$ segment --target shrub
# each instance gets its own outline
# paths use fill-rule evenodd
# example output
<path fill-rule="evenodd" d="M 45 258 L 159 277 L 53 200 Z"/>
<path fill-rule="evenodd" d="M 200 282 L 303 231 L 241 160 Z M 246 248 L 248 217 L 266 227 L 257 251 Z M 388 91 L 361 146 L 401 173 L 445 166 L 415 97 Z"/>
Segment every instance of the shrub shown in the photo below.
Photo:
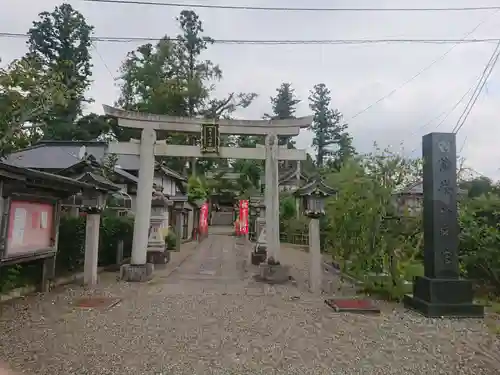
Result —
<path fill-rule="evenodd" d="M 170 229 L 165 237 L 165 241 L 166 249 L 168 250 L 172 250 L 176 249 L 177 240 L 177 236 L 176 235 L 172 229 Z"/>

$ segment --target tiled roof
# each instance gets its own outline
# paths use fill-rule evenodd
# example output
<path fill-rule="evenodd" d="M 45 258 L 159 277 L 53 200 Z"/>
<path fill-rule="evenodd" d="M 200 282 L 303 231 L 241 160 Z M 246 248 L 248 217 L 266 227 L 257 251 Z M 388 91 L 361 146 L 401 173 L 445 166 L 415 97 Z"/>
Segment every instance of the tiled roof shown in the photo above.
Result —
<path fill-rule="evenodd" d="M 31 169 L 12 165 L 0 162 L 0 171 L 5 171 L 21 176 L 26 176 L 30 178 L 40 179 L 41 180 L 52 181 L 56 190 L 59 185 L 61 187 L 66 186 L 70 186 L 76 188 L 88 189 L 91 190 L 95 188 L 94 186 L 85 182 L 77 181 L 73 179 L 49 173 L 39 171 Z"/>
<path fill-rule="evenodd" d="M 106 154 L 107 148 L 107 143 L 95 141 L 86 142 L 74 141 L 43 141 L 33 146 L 8 155 L 3 161 L 7 164 L 26 168 L 48 170 L 59 170 L 68 168 L 81 161 L 81 152 L 87 152 L 87 154 L 94 156 L 97 161 L 101 161 Z M 117 167 L 123 171 L 138 171 L 140 166 L 140 159 L 138 155 L 130 155 L 118 154 Z M 181 181 L 188 180 L 180 174 L 163 165 L 159 168 L 168 176 Z"/>

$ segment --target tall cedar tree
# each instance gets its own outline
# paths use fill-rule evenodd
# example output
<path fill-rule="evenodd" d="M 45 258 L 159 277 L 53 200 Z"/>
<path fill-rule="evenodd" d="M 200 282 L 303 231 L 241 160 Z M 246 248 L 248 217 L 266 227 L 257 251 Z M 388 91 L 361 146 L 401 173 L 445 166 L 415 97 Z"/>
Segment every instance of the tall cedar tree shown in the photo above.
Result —
<path fill-rule="evenodd" d="M 181 30 L 174 42 L 167 36 L 155 45 L 146 44 L 129 53 L 121 68 L 121 93 L 117 105 L 123 108 L 136 111 L 179 116 L 202 116 L 208 118 L 227 117 L 239 107 L 246 108 L 257 94 L 233 93 L 223 99 L 210 98 L 214 88 L 213 83 L 221 79 L 222 75 L 220 68 L 209 60 L 202 60 L 201 55 L 213 41 L 209 37 L 203 36 L 203 24 L 195 12 L 184 10 L 177 19 Z M 162 134 L 158 131 L 158 137 L 174 144 L 192 144 L 197 142 L 197 137 L 181 134 Z M 191 168 L 196 164 L 201 172 L 210 169 L 216 165 L 220 167 L 224 161 L 213 159 L 200 159 L 194 164 L 191 159 Z M 125 141 L 132 137 L 137 138 L 141 135 L 131 129 L 122 129 L 113 124 L 112 129 L 118 139 Z M 169 166 L 179 171 L 184 170 L 186 163 L 186 158 L 169 158 L 167 162 Z M 227 137 L 220 140 L 227 145 L 231 140 Z"/>
<path fill-rule="evenodd" d="M 91 71 L 92 67 L 90 49 L 92 44 L 91 37 L 94 28 L 88 24 L 82 14 L 77 11 L 69 4 L 64 3 L 54 9 L 51 13 L 43 12 L 39 14 L 39 20 L 33 22 L 33 26 L 28 32 L 29 38 L 27 42 L 30 57 L 35 57 L 42 65 L 42 72 L 57 72 L 63 85 L 69 94 L 69 99 L 66 104 L 56 106 L 49 112 L 44 120 L 45 125 L 44 134 L 44 139 L 69 139 L 92 138 L 101 134 L 107 125 L 102 117 L 94 115 L 77 123 L 77 120 L 82 114 L 83 103 L 90 101 L 84 95 L 90 84 Z M 86 125 L 91 127 L 90 134 L 86 134 L 85 129 Z"/>
<path fill-rule="evenodd" d="M 296 106 L 301 102 L 300 99 L 296 98 L 295 91 L 292 87 L 290 83 L 282 83 L 279 88 L 276 89 L 277 95 L 270 98 L 272 105 L 272 114 L 268 115 L 266 114 L 265 118 L 280 119 L 290 119 L 295 117 Z M 288 148 L 294 148 L 295 143 L 290 136 L 280 136 L 278 141 L 280 145 L 288 145 Z"/>
<path fill-rule="evenodd" d="M 321 168 L 327 164 L 335 169 L 339 169 L 343 162 L 353 154 L 352 140 L 347 131 L 348 125 L 342 122 L 342 116 L 338 110 L 333 110 L 330 108 L 331 100 L 331 91 L 322 83 L 314 86 L 309 96 L 310 104 L 310 108 L 314 114 L 313 123 L 311 129 L 313 132 L 313 146 L 317 149 L 316 162 L 317 167 Z"/>

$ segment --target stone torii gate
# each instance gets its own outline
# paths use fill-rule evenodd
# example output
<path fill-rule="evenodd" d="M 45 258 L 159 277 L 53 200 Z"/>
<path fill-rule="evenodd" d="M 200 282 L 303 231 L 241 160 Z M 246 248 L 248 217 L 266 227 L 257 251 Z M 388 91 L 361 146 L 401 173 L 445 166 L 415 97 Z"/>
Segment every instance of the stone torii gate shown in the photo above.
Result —
<path fill-rule="evenodd" d="M 131 263 L 122 268 L 121 277 L 128 281 L 145 281 L 151 279 L 154 266 L 147 263 L 147 248 L 151 209 L 155 155 L 177 157 L 245 159 L 265 160 L 265 174 L 266 190 L 265 194 L 266 212 L 266 226 L 268 250 L 275 260 L 279 260 L 279 211 L 278 160 L 306 160 L 306 150 L 289 149 L 278 147 L 278 136 L 297 136 L 302 128 L 310 127 L 312 116 L 283 120 L 234 120 L 220 119 L 211 121 L 206 119 L 179 117 L 132 112 L 104 105 L 104 111 L 106 115 L 117 118 L 119 127 L 142 129 L 140 141 L 112 143 L 109 146 L 109 153 L 140 155 L 140 164 L 138 189 L 134 228 Z M 246 148 L 220 147 L 220 134 L 239 135 L 266 135 L 265 148 Z M 178 133 L 201 134 L 201 146 L 175 145 L 156 140 L 156 130 Z"/>

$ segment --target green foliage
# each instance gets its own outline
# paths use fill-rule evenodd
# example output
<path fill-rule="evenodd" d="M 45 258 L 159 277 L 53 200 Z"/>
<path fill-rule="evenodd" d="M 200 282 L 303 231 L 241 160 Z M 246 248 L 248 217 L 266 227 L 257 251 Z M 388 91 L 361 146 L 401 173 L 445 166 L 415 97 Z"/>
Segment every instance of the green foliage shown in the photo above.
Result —
<path fill-rule="evenodd" d="M 61 73 L 52 71 L 42 72 L 40 59 L 32 57 L 12 61 L 6 68 L 0 69 L 0 151 L 2 156 L 18 149 L 28 146 L 42 137 L 45 123 L 43 119 L 46 113 L 58 106 L 65 105 L 71 93 L 61 82 Z M 37 124 L 37 127 L 25 125 L 28 123 Z"/>
<path fill-rule="evenodd" d="M 84 133 L 81 129 L 88 125 L 90 129 L 95 127 L 99 116 L 95 115 L 77 123 L 76 121 L 82 114 L 83 104 L 89 100 L 85 98 L 85 93 L 91 82 L 91 36 L 93 32 L 93 27 L 88 25 L 83 15 L 74 9 L 70 4 L 65 3 L 55 8 L 52 12 L 43 12 L 39 14 L 39 19 L 33 22 L 33 26 L 28 32 L 28 55 L 36 58 L 41 64 L 40 71 L 45 72 L 57 72 L 59 79 L 58 84 L 64 86 L 65 90 L 71 93 L 67 102 L 62 105 L 55 106 L 45 113 L 44 120 L 46 124 L 44 131 L 44 139 L 76 139 Z M 101 129 L 89 132 L 101 134 Z"/>
<path fill-rule="evenodd" d="M 326 164 L 331 164 L 331 166 L 338 170 L 346 160 L 353 156 L 355 152 L 352 146 L 352 139 L 347 131 L 348 125 L 344 123 L 341 113 L 337 110 L 330 109 L 331 99 L 331 95 L 330 90 L 322 83 L 314 86 L 309 96 L 310 104 L 310 108 L 314 114 L 314 119 L 311 129 L 313 132 L 313 146 L 317 149 L 316 166 L 321 168 Z"/>
<path fill-rule="evenodd" d="M 86 220 L 84 216 L 77 217 L 63 216 L 60 225 L 59 239 L 57 261 L 57 269 L 59 273 L 72 272 L 78 270 L 83 266 L 85 242 L 85 224 Z M 106 266 L 116 263 L 116 255 L 119 240 L 124 240 L 124 257 L 129 256 L 131 251 L 133 230 L 133 217 L 120 217 L 112 215 L 102 215 L 100 229 L 99 252 L 99 266 Z"/>
<path fill-rule="evenodd" d="M 276 96 L 270 98 L 272 106 L 272 114 L 266 114 L 264 118 L 275 119 L 288 119 L 295 118 L 296 106 L 302 101 L 296 97 L 295 92 L 290 83 L 282 83 L 279 88 L 276 89 Z M 279 136 L 278 141 L 279 145 L 286 145 L 290 148 L 294 148 L 295 144 L 293 137 L 285 136 Z"/>
<path fill-rule="evenodd" d="M 284 221 L 289 220 L 296 217 L 296 202 L 294 197 L 289 195 L 282 195 L 284 196 L 280 196 L 280 221 Z"/>
<path fill-rule="evenodd" d="M 177 237 L 173 229 L 172 229 L 168 231 L 168 233 L 165 238 L 165 243 L 167 250 L 172 250 L 176 249 L 177 239 Z"/>
<path fill-rule="evenodd" d="M 177 19 L 181 31 L 174 42 L 167 36 L 155 45 L 146 44 L 129 53 L 121 68 L 121 93 L 117 104 L 126 109 L 142 112 L 180 116 L 202 116 L 206 118 L 216 118 L 227 117 L 238 108 L 245 108 L 252 102 L 257 94 L 231 93 L 224 99 L 213 98 L 215 88 L 214 84 L 223 77 L 220 67 L 209 60 L 204 60 L 201 56 L 213 42 L 211 38 L 204 35 L 202 22 L 194 11 L 183 10 Z M 158 138 L 167 139 L 169 143 L 190 145 L 199 143 L 199 136 L 182 134 L 162 134 L 159 131 Z M 191 172 L 194 173 L 198 168 L 203 172 L 218 166 L 227 165 L 227 161 L 208 160 L 191 161 Z M 130 137 L 139 138 L 139 133 L 133 130 L 120 128 L 113 124 L 112 129 L 119 140 L 127 141 Z M 169 167 L 179 171 L 185 168 L 187 160 L 183 158 L 168 158 L 167 162 Z"/>
<path fill-rule="evenodd" d="M 56 260 L 56 269 L 58 273 L 73 272 L 80 269 L 83 265 L 84 257 L 85 235 L 86 221 L 84 216 L 74 217 L 67 215 L 63 215 L 60 221 L 58 247 L 58 254 Z"/>
<path fill-rule="evenodd" d="M 192 175 L 188 180 L 188 199 L 190 202 L 194 202 L 199 200 L 203 200 L 203 201 L 207 199 L 208 195 L 207 187 L 203 184 L 202 180 L 197 176 Z"/>
<path fill-rule="evenodd" d="M 494 185 L 492 180 L 484 176 L 480 176 L 480 177 L 473 179 L 460 182 L 459 187 L 467 191 L 468 198 L 474 198 L 491 193 L 499 194 L 500 192 L 497 186 Z"/>
<path fill-rule="evenodd" d="M 464 276 L 468 278 L 473 279 L 491 289 L 491 293 L 500 294 L 500 233 L 499 229 L 500 209 L 500 197 L 494 195 L 480 197 L 462 202 L 460 209 L 460 225 L 461 229 L 459 254 Z"/>
<path fill-rule="evenodd" d="M 412 266 L 422 248 L 422 234 L 420 218 L 407 215 L 397 219 L 395 212 L 393 193 L 397 188 L 416 179 L 420 172 L 420 162 L 405 159 L 388 151 L 378 150 L 374 153 L 347 162 L 339 172 L 327 175 L 327 183 L 339 190 L 338 197 L 327 200 L 325 230 L 327 234 L 325 239 L 335 260 L 341 260 L 344 271 L 362 279 L 370 272 L 380 273 L 387 272 L 390 276 L 384 287 L 391 297 L 400 298 L 404 290 L 404 277 L 407 267 Z"/>

